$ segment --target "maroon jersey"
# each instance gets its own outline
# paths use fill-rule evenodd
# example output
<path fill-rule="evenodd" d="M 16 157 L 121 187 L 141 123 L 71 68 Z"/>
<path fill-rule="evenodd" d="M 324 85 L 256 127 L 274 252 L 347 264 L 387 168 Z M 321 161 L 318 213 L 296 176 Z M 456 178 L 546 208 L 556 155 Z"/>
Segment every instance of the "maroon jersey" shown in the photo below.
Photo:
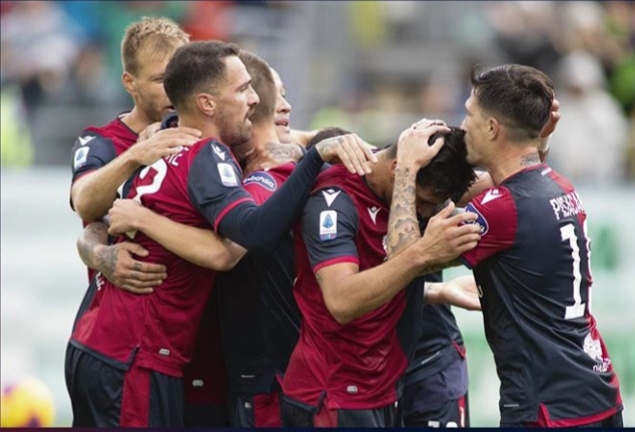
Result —
<path fill-rule="evenodd" d="M 346 262 L 358 264 L 360 272 L 381 265 L 386 258 L 386 239 L 389 210 L 367 185 L 364 178 L 351 174 L 341 165 L 322 172 L 318 178 L 315 188 L 304 209 L 301 221 L 296 225 L 295 234 L 296 282 L 294 286 L 294 294 L 303 317 L 299 341 L 291 357 L 283 384 L 283 391 L 286 397 L 305 405 L 317 407 L 323 402 L 330 409 L 370 409 L 383 407 L 395 402 L 399 398 L 398 384 L 407 367 L 408 357 L 401 344 L 398 324 L 406 308 L 406 289 L 402 290 L 386 304 L 345 325 L 339 324 L 328 311 L 314 273 L 323 267 Z M 411 303 L 413 307 L 420 310 L 422 304 L 420 299 Z"/>
<path fill-rule="evenodd" d="M 118 367 L 126 369 L 136 354 L 140 366 L 180 378 L 184 364 L 190 362 L 198 326 L 214 282 L 215 272 L 192 264 L 180 258 L 140 232 L 133 239 L 149 251 L 148 262 L 163 263 L 168 269 L 168 278 L 151 295 L 141 296 L 132 294 L 115 287 L 109 281 L 99 280 L 100 286 L 88 308 L 79 319 L 71 339 L 71 344 L 94 354 Z M 254 200 L 240 187 L 242 179 L 241 170 L 229 149 L 214 139 L 205 139 L 188 148 L 184 147 L 180 153 L 162 159 L 142 170 L 134 181 L 130 196 L 140 201 L 146 207 L 179 223 L 204 228 L 218 225 L 228 212 L 241 203 Z M 129 240 L 125 235 L 117 241 Z"/>
<path fill-rule="evenodd" d="M 463 255 L 464 262 L 472 269 L 480 291 L 487 340 L 493 352 L 501 385 L 499 406 L 502 424 L 536 422 L 540 411 L 544 412 L 548 426 L 575 426 L 599 421 L 622 409 L 617 377 L 613 372 L 610 358 L 590 310 L 591 271 L 589 262 L 590 244 L 586 229 L 587 216 L 579 196 L 570 182 L 543 164 L 527 168 L 503 181 L 499 186 L 485 191 L 471 201 L 465 210 L 477 213 L 482 237 L 477 247 Z"/>
<path fill-rule="evenodd" d="M 72 184 L 81 177 L 89 173 L 99 169 L 106 165 L 128 149 L 137 141 L 138 135 L 129 128 L 121 119 L 125 113 L 103 127 L 95 127 L 91 126 L 82 131 L 75 143 L 72 149 Z M 92 269 L 88 269 L 89 281 L 94 277 L 95 273 Z M 69 201 L 72 209 L 73 207 L 72 196 Z M 84 222 L 84 228 L 88 223 Z"/>

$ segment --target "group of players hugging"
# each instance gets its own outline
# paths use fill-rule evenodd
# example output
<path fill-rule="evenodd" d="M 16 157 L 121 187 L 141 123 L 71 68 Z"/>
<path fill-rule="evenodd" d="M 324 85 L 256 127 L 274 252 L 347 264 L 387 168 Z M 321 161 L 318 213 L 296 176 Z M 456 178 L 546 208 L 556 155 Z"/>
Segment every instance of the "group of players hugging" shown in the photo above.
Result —
<path fill-rule="evenodd" d="M 500 384 L 500 426 L 622 426 L 622 408 L 618 380 L 590 309 L 590 243 L 584 206 L 573 185 L 546 164 L 550 138 L 561 115 L 552 80 L 540 71 L 521 64 L 474 70 L 461 128 L 448 126 L 443 120 L 424 118 L 408 127 L 388 147 L 374 148 L 357 135 L 335 127 L 309 132 L 290 128 L 285 88 L 279 74 L 255 54 L 221 41 L 191 41 L 176 23 L 164 18 L 144 18 L 128 27 L 122 41 L 123 84 L 135 106 L 106 125 L 82 130 L 72 150 L 71 206 L 85 223 L 77 248 L 89 271 L 90 284 L 79 307 L 67 348 L 65 370 L 75 426 L 206 427 L 469 427 L 466 350 L 450 305 L 482 313 L 487 341 L 493 353 Z M 472 274 L 443 282 L 441 270 L 456 265 L 468 266 Z"/>

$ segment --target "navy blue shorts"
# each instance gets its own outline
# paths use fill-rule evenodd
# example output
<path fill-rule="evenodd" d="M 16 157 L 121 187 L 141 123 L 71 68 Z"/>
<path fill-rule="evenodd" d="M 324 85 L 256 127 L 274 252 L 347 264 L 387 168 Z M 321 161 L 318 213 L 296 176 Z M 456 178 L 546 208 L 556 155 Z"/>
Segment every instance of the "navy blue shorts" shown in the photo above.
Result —
<path fill-rule="evenodd" d="M 323 404 L 317 409 L 294 402 L 283 398 L 282 405 L 282 418 L 284 427 L 351 427 L 376 428 L 397 427 L 396 403 L 382 408 L 360 410 L 336 409 L 335 410 L 329 409 Z"/>
<path fill-rule="evenodd" d="M 66 354 L 65 365 L 65 376 L 73 413 L 73 427 L 184 427 L 183 391 L 182 380 L 144 368 L 138 367 L 134 360 L 128 371 L 115 367 L 77 348 L 69 343 Z"/>

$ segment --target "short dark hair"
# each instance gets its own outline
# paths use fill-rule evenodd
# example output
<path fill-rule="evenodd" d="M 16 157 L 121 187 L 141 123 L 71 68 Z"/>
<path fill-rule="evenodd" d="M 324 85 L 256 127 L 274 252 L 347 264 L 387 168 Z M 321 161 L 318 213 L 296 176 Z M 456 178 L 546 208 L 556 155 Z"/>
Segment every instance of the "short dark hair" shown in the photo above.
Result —
<path fill-rule="evenodd" d="M 306 146 L 306 150 L 309 150 L 318 143 L 326 139 L 338 136 L 350 134 L 351 132 L 341 128 L 337 127 L 327 127 L 322 129 L 315 135 L 309 140 Z"/>
<path fill-rule="evenodd" d="M 258 96 L 260 101 L 256 106 L 254 111 L 250 118 L 253 123 L 259 123 L 264 120 L 272 122 L 275 111 L 277 96 L 277 90 L 270 66 L 262 59 L 255 54 L 245 50 L 240 50 L 239 57 L 244 64 L 252 80 L 251 85 Z"/>
<path fill-rule="evenodd" d="M 449 198 L 456 202 L 468 189 L 473 184 L 476 179 L 476 174 L 472 166 L 467 161 L 467 151 L 465 141 L 465 132 L 459 128 L 455 127 L 450 127 L 450 132 L 443 135 L 444 139 L 444 143 L 437 155 L 433 158 L 429 164 L 419 170 L 417 174 L 416 181 L 419 186 L 425 188 L 431 188 L 435 196 L 445 199 Z"/>
<path fill-rule="evenodd" d="M 509 138 L 513 141 L 520 141 L 537 138 L 544 126 L 548 121 L 554 96 L 554 85 L 552 81 L 546 74 L 532 67 L 514 64 L 508 64 L 485 70 L 477 70 L 476 68 L 471 71 L 471 84 L 474 91 L 474 96 L 480 108 L 496 118 L 509 129 Z"/>
<path fill-rule="evenodd" d="M 226 72 L 225 57 L 238 56 L 240 49 L 236 45 L 218 41 L 200 41 L 186 44 L 177 49 L 166 68 L 163 82 L 167 96 L 178 111 L 186 109 L 187 103 L 192 96 L 202 91 L 215 91 L 216 87 L 225 80 Z"/>

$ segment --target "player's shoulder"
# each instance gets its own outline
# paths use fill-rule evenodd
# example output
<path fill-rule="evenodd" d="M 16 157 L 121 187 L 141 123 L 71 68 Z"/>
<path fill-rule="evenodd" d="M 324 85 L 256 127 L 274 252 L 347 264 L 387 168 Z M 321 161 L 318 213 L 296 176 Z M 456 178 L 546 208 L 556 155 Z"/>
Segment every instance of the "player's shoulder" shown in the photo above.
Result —
<path fill-rule="evenodd" d="M 474 213 L 478 216 L 475 222 L 480 225 L 482 235 L 488 231 L 491 224 L 493 223 L 497 225 L 502 221 L 517 217 L 517 211 L 515 201 L 511 191 L 506 186 L 497 186 L 485 190 L 471 199 L 465 207 L 465 211 Z"/>

